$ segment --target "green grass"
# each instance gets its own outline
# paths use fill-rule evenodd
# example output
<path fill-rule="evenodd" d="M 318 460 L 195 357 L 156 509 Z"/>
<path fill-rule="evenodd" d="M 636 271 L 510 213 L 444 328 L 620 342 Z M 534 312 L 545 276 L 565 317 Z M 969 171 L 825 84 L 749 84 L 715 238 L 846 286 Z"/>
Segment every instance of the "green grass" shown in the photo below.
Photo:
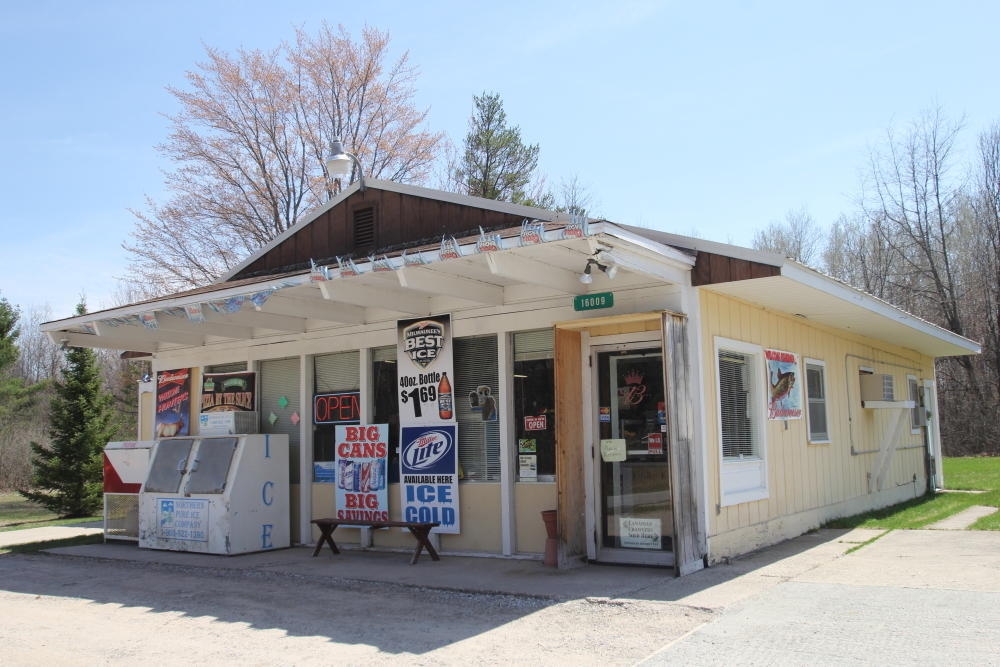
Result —
<path fill-rule="evenodd" d="M 62 539 L 37 542 L 19 545 L 14 545 L 0 548 L 0 554 L 9 553 L 33 553 L 41 550 L 64 547 L 103 543 L 104 539 L 103 534 L 97 533 Z"/>
<path fill-rule="evenodd" d="M 836 528 L 918 529 L 953 515 L 974 505 L 984 505 L 1000 508 L 1000 458 L 976 457 L 944 458 L 944 473 L 946 486 L 950 490 L 976 490 L 984 493 L 968 493 L 944 492 L 911 500 L 900 504 L 854 516 L 835 520 L 824 527 Z M 970 528 L 977 530 L 1000 530 L 1000 513 L 995 513 L 976 522 Z"/>
<path fill-rule="evenodd" d="M 63 519 L 39 505 L 29 502 L 17 493 L 0 493 L 0 532 L 56 525 L 70 525 L 95 521 L 104 519 L 101 515 L 72 519 Z"/>

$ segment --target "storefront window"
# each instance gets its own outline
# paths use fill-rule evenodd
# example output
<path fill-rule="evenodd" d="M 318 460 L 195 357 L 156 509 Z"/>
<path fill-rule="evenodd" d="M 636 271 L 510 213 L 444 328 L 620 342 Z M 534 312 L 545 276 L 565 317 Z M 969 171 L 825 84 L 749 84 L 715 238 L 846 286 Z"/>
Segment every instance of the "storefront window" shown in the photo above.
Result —
<path fill-rule="evenodd" d="M 282 359 L 261 361 L 259 368 L 260 397 L 259 401 L 260 423 L 260 432 L 267 434 L 287 434 L 289 441 L 290 483 L 299 483 L 300 431 L 296 415 L 302 415 L 300 401 L 300 362 L 298 357 Z"/>
<path fill-rule="evenodd" d="M 553 348 L 553 333 L 551 329 L 515 333 L 513 337 L 515 433 L 517 446 L 516 462 L 517 479 L 522 482 L 553 481 L 555 473 L 555 434 Z"/>
<path fill-rule="evenodd" d="M 243 361 L 244 362 L 235 362 L 223 364 L 208 365 L 203 368 L 204 374 L 220 373 L 243 372 L 247 371 L 247 362 Z"/>
<path fill-rule="evenodd" d="M 498 349 L 496 336 L 455 338 L 454 366 L 456 375 L 454 401 L 456 410 L 459 446 L 460 479 L 465 482 L 494 482 L 500 479 L 500 451 L 499 420 L 509 417 L 499 414 L 500 401 L 497 357 Z"/>
<path fill-rule="evenodd" d="M 314 462 L 331 462 L 335 460 L 335 429 L 337 424 L 358 424 L 358 419 L 352 419 L 352 411 L 337 408 L 350 405 L 352 400 L 356 403 L 361 397 L 353 398 L 347 393 L 360 391 L 360 359 L 358 350 L 315 356 L 314 361 L 314 396 L 343 393 L 346 395 L 327 401 L 332 406 L 325 410 L 328 414 L 324 424 L 314 424 Z"/>
<path fill-rule="evenodd" d="M 399 407 L 397 390 L 398 382 L 396 353 L 398 348 L 394 345 L 371 350 L 372 366 L 371 370 L 372 384 L 372 424 L 389 424 L 389 442 L 388 481 L 392 483 L 399 483 Z"/>

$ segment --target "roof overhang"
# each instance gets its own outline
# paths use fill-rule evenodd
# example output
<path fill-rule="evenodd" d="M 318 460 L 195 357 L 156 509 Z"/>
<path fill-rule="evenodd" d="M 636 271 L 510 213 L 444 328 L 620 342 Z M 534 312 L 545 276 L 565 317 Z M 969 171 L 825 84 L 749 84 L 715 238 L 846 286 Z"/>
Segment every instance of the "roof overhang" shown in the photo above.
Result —
<path fill-rule="evenodd" d="M 459 240 L 445 239 L 440 246 L 413 248 L 399 254 L 281 274 L 222 283 L 165 297 L 43 324 L 41 329 L 56 343 L 71 346 L 115 349 L 148 355 L 171 349 L 196 347 L 228 341 L 241 341 L 341 327 L 347 327 L 448 312 L 504 306 L 512 303 L 655 285 L 687 285 L 695 257 L 605 222 L 582 223 L 578 221 L 541 222 Z M 584 284 L 579 279 L 590 258 L 596 257 L 607 265 L 618 265 L 613 283 L 604 273 L 596 273 L 592 284 Z"/>
<path fill-rule="evenodd" d="M 832 328 L 879 340 L 884 340 L 933 357 L 957 356 L 981 353 L 981 346 L 977 343 L 908 313 L 878 298 L 790 260 L 782 260 L 780 276 L 715 284 L 701 288 L 730 296 Z"/>

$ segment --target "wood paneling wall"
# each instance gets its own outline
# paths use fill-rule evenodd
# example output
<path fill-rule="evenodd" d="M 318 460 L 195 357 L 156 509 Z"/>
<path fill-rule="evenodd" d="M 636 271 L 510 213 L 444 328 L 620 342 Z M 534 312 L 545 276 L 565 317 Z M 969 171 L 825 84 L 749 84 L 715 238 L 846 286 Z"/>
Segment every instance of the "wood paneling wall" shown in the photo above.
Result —
<path fill-rule="evenodd" d="M 554 341 L 556 414 L 556 474 L 558 498 L 558 525 L 560 536 L 560 567 L 567 559 L 586 554 L 586 533 L 584 453 L 590 450 L 584 447 L 583 410 L 581 391 L 583 382 L 581 361 L 582 347 L 582 337 L 579 331 L 556 328 Z"/>
<path fill-rule="evenodd" d="M 520 216 L 370 187 L 363 192 L 357 192 L 307 224 L 235 275 L 232 280 L 278 272 L 308 268 L 310 259 L 329 264 L 339 257 L 365 258 L 370 254 L 390 253 L 408 246 L 439 243 L 444 234 L 459 237 L 477 235 L 480 228 L 487 231 L 518 227 L 524 219 Z M 353 231 L 354 212 L 374 207 L 375 223 L 375 244 L 364 248 L 356 247 Z"/>

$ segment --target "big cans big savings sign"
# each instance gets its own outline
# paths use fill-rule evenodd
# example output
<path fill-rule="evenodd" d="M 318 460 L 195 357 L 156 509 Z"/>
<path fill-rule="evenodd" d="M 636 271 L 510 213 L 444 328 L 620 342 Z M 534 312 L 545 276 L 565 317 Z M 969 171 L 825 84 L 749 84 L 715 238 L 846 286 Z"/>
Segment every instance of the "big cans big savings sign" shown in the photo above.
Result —
<path fill-rule="evenodd" d="M 400 472 L 403 518 L 408 521 L 440 522 L 433 532 L 456 534 L 460 532 L 458 472 L 458 446 L 454 407 L 452 338 L 450 315 L 398 321 L 398 361 L 400 433 Z"/>

